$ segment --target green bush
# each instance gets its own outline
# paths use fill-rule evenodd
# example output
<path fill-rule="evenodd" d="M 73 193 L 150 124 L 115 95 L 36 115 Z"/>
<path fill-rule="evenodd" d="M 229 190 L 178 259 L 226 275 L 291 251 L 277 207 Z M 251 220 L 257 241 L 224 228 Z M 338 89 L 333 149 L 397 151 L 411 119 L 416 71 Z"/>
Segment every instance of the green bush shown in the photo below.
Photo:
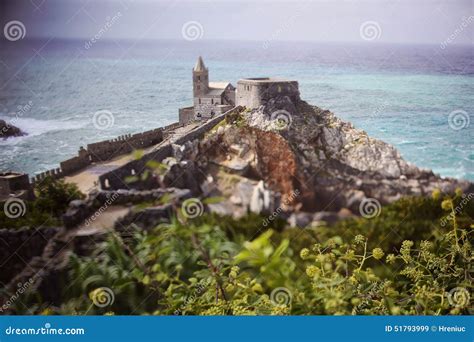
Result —
<path fill-rule="evenodd" d="M 73 256 L 64 283 L 63 302 L 56 307 L 35 298 L 30 298 L 30 313 L 65 314 L 240 315 L 307 315 L 311 314 L 334 315 L 346 314 L 375 315 L 393 314 L 416 315 L 468 314 L 472 303 L 470 296 L 473 288 L 472 259 L 473 209 L 471 203 L 461 205 L 462 198 L 459 194 L 452 198 L 407 198 L 385 207 L 376 219 L 359 218 L 339 223 L 331 227 L 317 227 L 302 229 L 282 229 L 281 222 L 274 222 L 267 228 L 262 225 L 263 219 L 252 215 L 239 221 L 210 215 L 191 220 L 175 220 L 169 224 L 163 224 L 150 231 L 136 231 L 132 237 L 123 238 L 114 233 L 89 257 Z"/>
<path fill-rule="evenodd" d="M 12 228 L 27 227 L 34 228 L 44 226 L 57 226 L 61 225 L 61 216 L 66 210 L 70 201 L 84 198 L 84 196 L 74 184 L 68 184 L 61 180 L 55 180 L 48 176 L 36 186 L 34 190 L 36 199 L 32 201 L 24 201 L 25 207 L 24 215 L 15 218 L 11 218 L 6 215 L 4 210 L 0 210 L 0 228 Z"/>

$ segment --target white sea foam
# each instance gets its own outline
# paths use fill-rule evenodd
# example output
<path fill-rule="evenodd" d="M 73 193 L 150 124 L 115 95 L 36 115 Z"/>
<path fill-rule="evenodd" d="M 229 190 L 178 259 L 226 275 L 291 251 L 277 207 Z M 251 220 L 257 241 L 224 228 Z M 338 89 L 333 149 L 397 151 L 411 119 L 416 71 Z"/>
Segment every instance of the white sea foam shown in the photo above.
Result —
<path fill-rule="evenodd" d="M 74 130 L 80 129 L 90 124 L 88 121 L 62 120 L 39 120 L 31 118 L 17 118 L 9 116 L 0 116 L 0 120 L 3 120 L 19 128 L 28 135 L 17 137 L 13 137 L 8 139 L 2 140 L 0 138 L 0 144 L 14 144 L 23 139 L 28 139 L 28 138 L 45 134 L 49 132 L 57 131 Z"/>

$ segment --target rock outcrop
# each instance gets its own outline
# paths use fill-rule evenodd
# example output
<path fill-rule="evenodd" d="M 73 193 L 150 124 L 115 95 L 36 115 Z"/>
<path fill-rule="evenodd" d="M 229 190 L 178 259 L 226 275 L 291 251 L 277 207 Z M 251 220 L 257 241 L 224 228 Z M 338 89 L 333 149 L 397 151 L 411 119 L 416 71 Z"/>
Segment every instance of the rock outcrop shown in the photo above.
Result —
<path fill-rule="evenodd" d="M 177 150 L 182 164 L 187 154 L 195 165 L 201 179 L 205 179 L 201 187 L 207 195 L 223 196 L 226 200 L 213 208 L 218 212 L 239 216 L 249 211 L 268 213 L 278 208 L 296 223 L 295 213 L 313 213 L 302 220 L 333 222 L 339 218 L 349 217 L 353 214 L 359 215 L 359 206 L 364 200 L 375 199 L 383 205 L 394 201 L 404 196 L 429 196 L 435 188 L 447 193 L 453 193 L 458 187 L 465 192 L 473 192 L 473 184 L 467 181 L 439 177 L 429 170 L 421 169 L 404 160 L 394 147 L 382 141 L 369 137 L 365 131 L 354 128 L 352 124 L 342 121 L 329 111 L 312 106 L 300 100 L 296 104 L 286 96 L 271 99 L 267 105 L 232 116 L 202 139 Z M 313 215 L 324 211 L 324 215 Z M 192 189 L 197 185 L 189 183 Z"/>
<path fill-rule="evenodd" d="M 8 123 L 3 120 L 0 120 L 0 138 L 6 139 L 10 137 L 13 137 L 26 135 L 27 134 L 19 129 L 19 128 L 12 125 Z"/>

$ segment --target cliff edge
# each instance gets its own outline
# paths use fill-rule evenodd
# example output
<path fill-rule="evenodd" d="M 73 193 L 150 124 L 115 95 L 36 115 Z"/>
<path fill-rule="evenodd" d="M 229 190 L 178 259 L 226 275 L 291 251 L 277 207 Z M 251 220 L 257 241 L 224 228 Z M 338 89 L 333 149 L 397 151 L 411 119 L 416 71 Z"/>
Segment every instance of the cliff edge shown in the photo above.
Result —
<path fill-rule="evenodd" d="M 467 181 L 440 177 L 429 170 L 421 169 L 403 159 L 394 147 L 382 141 L 369 137 L 366 132 L 355 128 L 352 124 L 341 120 L 329 111 L 312 106 L 301 100 L 292 100 L 286 96 L 272 98 L 266 105 L 229 116 L 203 138 L 174 148 L 174 157 L 166 162 L 172 166 L 165 177 L 172 183 L 179 178 L 179 186 L 191 189 L 200 189 L 205 196 L 219 196 L 225 198 L 222 203 L 209 205 L 212 211 L 239 217 L 250 211 L 269 214 L 276 211 L 293 215 L 294 223 L 302 217 L 308 222 L 318 219 L 330 221 L 360 213 L 362 203 L 373 200 L 379 205 L 387 204 L 405 196 L 428 196 L 436 189 L 446 193 L 452 193 L 458 188 L 466 192 L 472 192 L 473 184 Z M 180 177 L 183 172 L 188 177 Z"/>

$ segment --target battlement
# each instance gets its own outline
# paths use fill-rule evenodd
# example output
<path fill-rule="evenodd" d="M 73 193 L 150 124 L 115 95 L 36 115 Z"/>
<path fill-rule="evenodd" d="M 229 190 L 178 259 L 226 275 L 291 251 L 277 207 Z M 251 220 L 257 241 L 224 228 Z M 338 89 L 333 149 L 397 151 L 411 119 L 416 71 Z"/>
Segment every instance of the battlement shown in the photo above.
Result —
<path fill-rule="evenodd" d="M 124 154 L 129 153 L 136 149 L 142 149 L 160 143 L 167 136 L 169 132 L 181 126 L 180 123 L 174 123 L 164 127 L 134 134 L 127 134 L 119 136 L 116 138 L 89 144 L 85 148 L 81 146 L 78 152 L 78 155 L 64 161 L 60 162 L 60 167 L 45 171 L 38 174 L 31 178 L 31 183 L 36 183 L 41 181 L 47 177 L 57 179 L 68 176 L 83 169 L 91 164 L 95 162 L 100 162 L 109 160 Z"/>
<path fill-rule="evenodd" d="M 24 199 L 30 199 L 34 196 L 29 182 L 28 175 L 26 174 L 14 172 L 5 172 L 0 174 L 0 200 L 5 199 L 13 195 L 13 196 L 18 197 Z"/>

